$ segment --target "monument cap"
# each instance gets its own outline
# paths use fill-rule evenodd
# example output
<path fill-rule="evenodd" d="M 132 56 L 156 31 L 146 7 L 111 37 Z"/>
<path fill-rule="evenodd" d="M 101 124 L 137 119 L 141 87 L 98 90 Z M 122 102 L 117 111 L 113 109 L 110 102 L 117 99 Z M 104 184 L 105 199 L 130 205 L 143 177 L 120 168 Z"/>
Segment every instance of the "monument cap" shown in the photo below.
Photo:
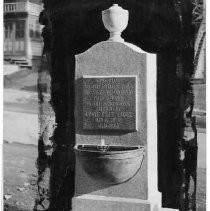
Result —
<path fill-rule="evenodd" d="M 127 13 L 128 15 L 128 10 L 126 10 L 121 7 L 117 4 L 113 4 L 111 7 L 106 10 L 102 11 L 102 14 L 119 13 Z"/>
<path fill-rule="evenodd" d="M 113 6 L 106 10 L 102 11 L 102 17 L 103 23 L 106 29 L 110 32 L 110 36 L 109 41 L 113 41 L 122 42 L 124 41 L 121 36 L 122 31 L 127 27 L 128 23 L 128 18 L 129 14 L 128 10 L 125 10 L 117 4 L 113 4 Z"/>

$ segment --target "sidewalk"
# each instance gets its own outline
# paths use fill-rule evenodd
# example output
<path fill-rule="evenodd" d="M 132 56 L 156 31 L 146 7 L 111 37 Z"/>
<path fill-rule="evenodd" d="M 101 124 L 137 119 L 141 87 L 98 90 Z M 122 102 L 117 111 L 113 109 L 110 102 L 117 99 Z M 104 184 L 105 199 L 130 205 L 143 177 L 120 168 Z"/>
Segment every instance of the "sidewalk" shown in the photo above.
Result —
<path fill-rule="evenodd" d="M 4 179 L 4 203 L 5 207 L 4 211 L 32 211 L 34 206 L 35 201 L 37 192 L 37 188 L 36 184 L 37 178 L 37 171 L 35 163 L 36 163 L 37 155 L 38 150 L 36 146 L 32 145 L 28 145 L 16 143 L 4 143 L 3 149 Z M 199 157 L 197 173 L 198 174 L 197 191 L 197 211 L 205 211 L 206 195 L 206 171 L 205 166 L 202 162 L 200 152 L 199 150 Z"/>
<path fill-rule="evenodd" d="M 3 117 L 4 121 L 3 128 L 3 140 L 10 142 L 15 142 L 27 144 L 32 144 L 37 145 L 38 136 L 39 132 L 38 111 L 38 96 L 36 92 L 30 92 L 18 90 L 10 89 L 4 89 L 4 108 Z"/>
<path fill-rule="evenodd" d="M 15 143 L 10 144 L 4 143 L 3 148 L 3 153 L 4 187 L 3 193 L 4 199 L 4 211 L 32 211 L 34 206 L 34 202 L 36 198 L 37 190 L 36 181 L 37 183 L 37 170 L 35 165 L 37 157 L 37 147 L 32 145 L 26 145 Z"/>
<path fill-rule="evenodd" d="M 37 180 L 37 171 L 35 163 L 38 155 L 38 151 L 37 147 L 39 127 L 38 120 L 38 110 L 37 93 L 10 89 L 4 89 L 4 138 L 5 142 L 3 148 L 4 184 L 4 204 L 5 206 L 4 211 L 32 211 L 34 206 L 35 200 L 37 196 L 37 188 L 36 184 Z M 205 129 L 198 128 L 198 149 L 197 190 L 197 211 L 205 211 L 206 195 L 206 138 Z"/>

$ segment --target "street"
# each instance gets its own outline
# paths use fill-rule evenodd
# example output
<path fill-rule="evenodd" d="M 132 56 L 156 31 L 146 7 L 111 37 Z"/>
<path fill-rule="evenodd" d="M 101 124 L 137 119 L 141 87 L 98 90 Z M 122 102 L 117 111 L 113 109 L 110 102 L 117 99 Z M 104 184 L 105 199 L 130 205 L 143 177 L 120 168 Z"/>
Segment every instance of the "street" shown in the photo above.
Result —
<path fill-rule="evenodd" d="M 32 210 L 35 202 L 36 193 L 37 189 L 36 190 L 37 171 L 35 163 L 38 155 L 37 147 L 38 141 L 39 126 L 38 119 L 38 106 L 37 93 L 10 89 L 4 89 L 4 132 L 3 136 L 4 140 L 3 156 L 4 164 L 4 196 L 8 196 L 12 198 L 5 200 L 5 211 L 26 209 L 28 210 Z M 198 129 L 198 158 L 197 165 L 198 163 L 197 176 L 198 174 L 197 183 L 197 211 L 205 211 L 206 195 L 206 138 L 205 129 Z"/>

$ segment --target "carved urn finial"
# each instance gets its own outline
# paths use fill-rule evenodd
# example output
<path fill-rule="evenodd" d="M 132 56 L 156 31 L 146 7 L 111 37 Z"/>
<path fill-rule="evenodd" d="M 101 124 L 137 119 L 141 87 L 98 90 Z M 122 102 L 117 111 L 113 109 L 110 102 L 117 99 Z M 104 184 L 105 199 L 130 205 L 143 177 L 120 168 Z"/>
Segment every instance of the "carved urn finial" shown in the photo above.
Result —
<path fill-rule="evenodd" d="M 113 4 L 113 6 L 106 10 L 102 11 L 102 17 L 103 23 L 106 29 L 110 32 L 110 36 L 109 40 L 112 41 L 123 42 L 124 40 L 121 36 L 122 31 L 127 27 L 128 22 L 128 18 L 129 14 L 128 10 L 124 10 L 123 8 L 118 6 L 118 4 Z"/>

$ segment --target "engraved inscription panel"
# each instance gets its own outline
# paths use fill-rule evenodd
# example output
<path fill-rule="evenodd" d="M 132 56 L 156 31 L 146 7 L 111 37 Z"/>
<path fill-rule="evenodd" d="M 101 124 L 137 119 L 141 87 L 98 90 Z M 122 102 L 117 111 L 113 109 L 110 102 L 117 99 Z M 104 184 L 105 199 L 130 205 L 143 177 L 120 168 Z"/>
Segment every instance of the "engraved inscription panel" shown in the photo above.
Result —
<path fill-rule="evenodd" d="M 83 129 L 88 130 L 117 130 L 132 131 L 136 131 L 136 77 L 134 76 L 130 77 L 126 76 L 121 76 L 119 77 L 83 77 Z"/>

